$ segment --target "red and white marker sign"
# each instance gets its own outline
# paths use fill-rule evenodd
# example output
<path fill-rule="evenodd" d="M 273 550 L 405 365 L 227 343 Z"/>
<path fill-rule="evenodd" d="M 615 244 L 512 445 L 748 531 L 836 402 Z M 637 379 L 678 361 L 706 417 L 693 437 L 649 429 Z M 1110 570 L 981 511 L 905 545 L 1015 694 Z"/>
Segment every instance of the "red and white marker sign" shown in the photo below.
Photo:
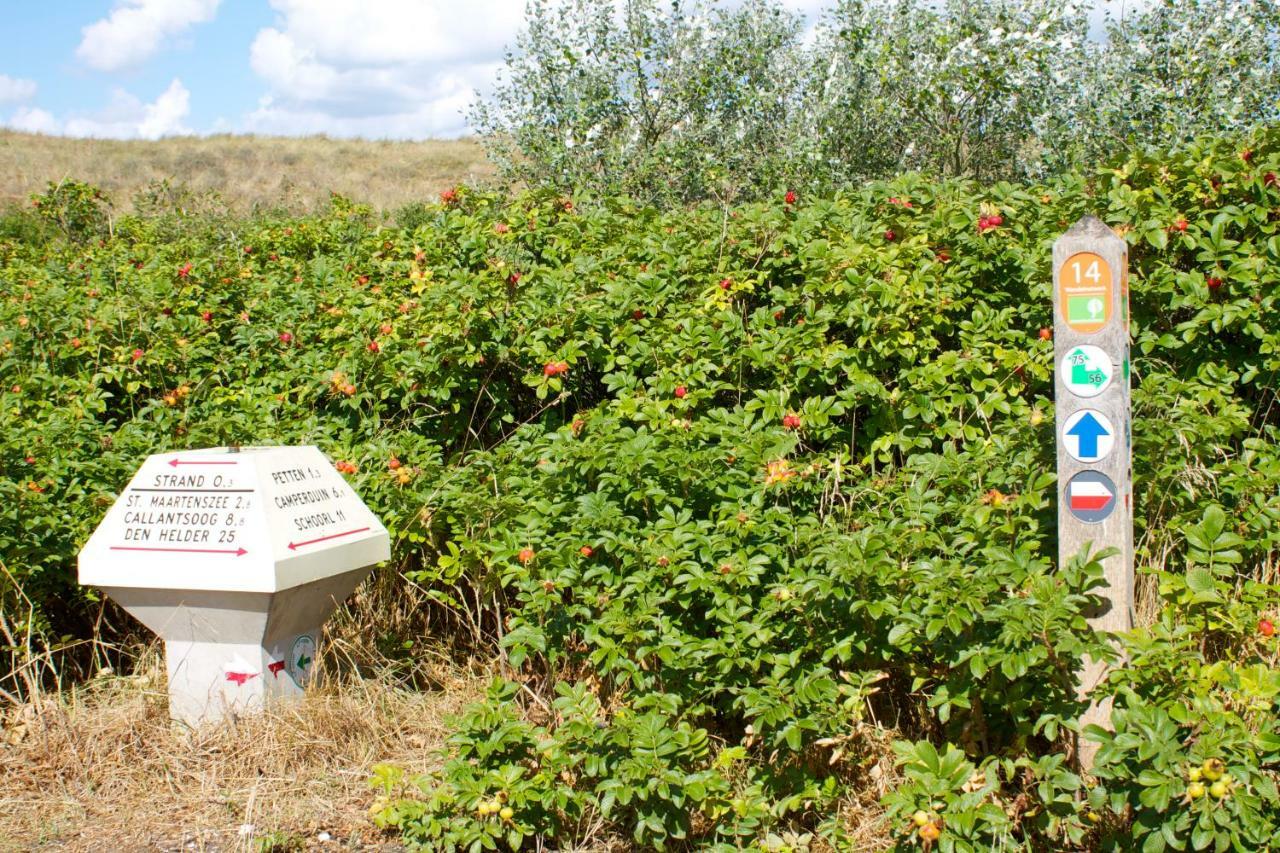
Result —
<path fill-rule="evenodd" d="M 238 686 L 243 686 L 260 675 L 260 671 L 238 654 L 233 659 L 223 665 L 225 680 Z"/>
<path fill-rule="evenodd" d="M 1088 523 L 1100 523 L 1110 516 L 1116 505 L 1117 491 L 1112 479 L 1097 471 L 1086 470 L 1081 472 L 1071 479 L 1067 487 L 1068 508 L 1072 515 L 1081 521 Z"/>

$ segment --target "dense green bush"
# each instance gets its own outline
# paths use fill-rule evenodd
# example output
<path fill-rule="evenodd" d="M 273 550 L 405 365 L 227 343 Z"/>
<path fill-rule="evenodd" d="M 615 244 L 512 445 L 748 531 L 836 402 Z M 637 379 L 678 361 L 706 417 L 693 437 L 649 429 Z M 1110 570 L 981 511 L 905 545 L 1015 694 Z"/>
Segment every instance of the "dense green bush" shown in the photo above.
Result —
<path fill-rule="evenodd" d="M 69 242 L 82 243 L 103 236 L 108 232 L 110 218 L 109 213 L 110 203 L 98 188 L 80 181 L 64 180 L 56 183 L 49 182 L 45 192 L 32 198 L 31 205 L 37 219 L 48 229 L 54 229 Z"/>
<path fill-rule="evenodd" d="M 604 834 L 630 836 L 639 847 L 850 845 L 843 798 L 873 789 L 872 772 L 894 737 L 898 776 L 885 800 L 885 833 L 910 850 L 936 830 L 940 850 L 1099 847 L 1258 849 L 1279 832 L 1276 640 L 1258 634 L 1259 617 L 1275 618 L 1280 529 L 1280 288 L 1280 133 L 1208 140 L 1166 157 L 1133 157 L 1116 168 L 1032 186 L 900 178 L 841 195 L 663 212 L 616 197 L 591 203 L 546 193 L 507 198 L 460 189 L 389 228 L 340 197 L 325 216 L 232 223 L 127 217 L 95 242 L 0 240 L 0 547 L 7 615 L 19 588 L 38 604 L 32 627 L 51 636 L 85 630 L 86 597 L 72 585 L 75 553 L 143 456 L 170 447 L 309 442 L 356 468 L 351 481 L 393 532 L 395 570 L 428 589 L 461 637 L 503 654 L 505 672 L 488 701 L 458 720 L 450 761 L 419 780 L 384 769 L 377 818 L 425 847 L 567 846 Z M 1116 733 L 1104 734 L 1093 778 L 1073 765 L 1079 708 L 1071 676 L 1082 656 L 1105 651 L 1082 617 L 1100 573 L 1090 556 L 1057 566 L 1051 375 L 1050 244 L 1075 219 L 1092 211 L 1117 226 L 1132 248 L 1134 469 L 1144 625 L 1124 642 L 1131 662 L 1114 676 Z M 1218 759 L 1232 782 L 1217 795 L 1189 797 L 1190 766 Z M 978 217 L 999 210 L 1004 224 L 980 230 Z"/>
<path fill-rule="evenodd" d="M 1073 0 L 837 0 L 815 15 L 813 34 L 776 0 L 724 3 L 713 0 L 627 0 L 617 6 L 586 0 L 536 0 L 495 92 L 477 103 L 470 118 L 506 177 L 533 186 L 615 193 L 656 201 L 773 197 L 787 187 L 824 192 L 870 177 L 883 178 L 910 169 L 989 180 L 1027 178 L 1085 166 L 1154 140 L 1185 141 L 1200 133 L 1245 129 L 1277 119 L 1280 94 L 1280 11 L 1272 0 L 1169 0 L 1105 7 L 1106 34 L 1089 33 L 1100 3 Z"/>

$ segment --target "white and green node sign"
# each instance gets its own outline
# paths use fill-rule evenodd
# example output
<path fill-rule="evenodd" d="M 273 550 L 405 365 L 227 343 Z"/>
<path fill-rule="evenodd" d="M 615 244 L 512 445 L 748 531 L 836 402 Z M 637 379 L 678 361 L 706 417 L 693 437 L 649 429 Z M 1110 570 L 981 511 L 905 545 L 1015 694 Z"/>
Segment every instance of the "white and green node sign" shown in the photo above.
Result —
<path fill-rule="evenodd" d="M 1099 347 L 1091 345 L 1079 345 L 1072 348 L 1062 359 L 1060 365 L 1060 373 L 1064 384 L 1074 395 L 1087 398 L 1097 396 L 1107 389 L 1111 382 L 1115 371 L 1111 360 L 1107 353 Z"/>

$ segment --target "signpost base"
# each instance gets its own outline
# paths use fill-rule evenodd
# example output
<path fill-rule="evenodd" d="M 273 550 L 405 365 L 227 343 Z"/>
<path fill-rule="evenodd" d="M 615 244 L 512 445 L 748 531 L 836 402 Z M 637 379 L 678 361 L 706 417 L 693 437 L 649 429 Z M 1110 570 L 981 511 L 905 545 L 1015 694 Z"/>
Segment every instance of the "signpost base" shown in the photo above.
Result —
<path fill-rule="evenodd" d="M 364 567 L 272 593 L 116 587 L 104 587 L 105 592 L 132 615 L 164 640 L 171 717 L 191 727 L 262 708 L 267 702 L 300 698 L 314 669 L 323 623 L 372 569 Z"/>
<path fill-rule="evenodd" d="M 1079 680 L 1078 697 L 1082 701 L 1086 699 L 1089 693 L 1105 679 L 1111 667 L 1105 661 L 1095 661 L 1087 657 L 1078 673 Z M 1092 701 L 1078 720 L 1081 730 L 1093 724 L 1106 729 L 1111 729 L 1111 718 L 1113 697 L 1105 696 Z M 1099 744 L 1087 739 L 1081 734 L 1076 741 L 1077 758 L 1082 768 L 1088 769 L 1093 766 Z"/>

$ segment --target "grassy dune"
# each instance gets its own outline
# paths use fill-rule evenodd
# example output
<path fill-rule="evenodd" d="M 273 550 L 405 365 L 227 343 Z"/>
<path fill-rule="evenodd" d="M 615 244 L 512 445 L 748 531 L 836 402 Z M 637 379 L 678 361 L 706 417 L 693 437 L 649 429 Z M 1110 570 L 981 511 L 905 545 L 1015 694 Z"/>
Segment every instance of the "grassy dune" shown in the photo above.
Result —
<path fill-rule="evenodd" d="M 136 195 L 163 179 L 198 193 L 216 193 L 232 210 L 247 211 L 256 206 L 283 207 L 302 212 L 324 202 L 332 191 L 385 210 L 433 196 L 456 183 L 474 183 L 493 176 L 480 144 L 472 139 L 413 142 L 243 136 L 177 137 L 157 141 L 76 139 L 0 130 L 0 208 L 26 199 L 30 193 L 43 189 L 47 182 L 70 177 L 96 184 L 108 192 L 117 210 L 131 210 Z"/>

